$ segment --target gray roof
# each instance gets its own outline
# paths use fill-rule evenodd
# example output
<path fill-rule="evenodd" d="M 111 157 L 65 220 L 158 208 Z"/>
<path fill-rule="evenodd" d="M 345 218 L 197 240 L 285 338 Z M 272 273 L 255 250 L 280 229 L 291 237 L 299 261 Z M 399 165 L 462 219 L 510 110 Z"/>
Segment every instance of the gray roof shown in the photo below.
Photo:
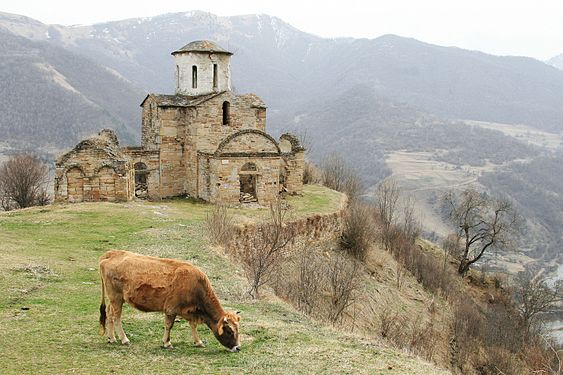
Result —
<path fill-rule="evenodd" d="M 233 53 L 226 50 L 221 47 L 215 43 L 211 41 L 205 40 L 195 41 L 191 42 L 178 50 L 172 52 L 172 56 L 173 55 L 186 52 L 197 52 L 218 53 L 232 55 Z"/>
<path fill-rule="evenodd" d="M 224 93 L 225 91 L 220 92 L 212 93 L 205 95 L 195 96 L 179 95 L 175 95 L 155 94 L 151 93 L 147 95 L 140 105 L 143 106 L 146 100 L 151 96 L 155 101 L 158 107 L 193 107 L 198 105 L 214 97 Z"/>

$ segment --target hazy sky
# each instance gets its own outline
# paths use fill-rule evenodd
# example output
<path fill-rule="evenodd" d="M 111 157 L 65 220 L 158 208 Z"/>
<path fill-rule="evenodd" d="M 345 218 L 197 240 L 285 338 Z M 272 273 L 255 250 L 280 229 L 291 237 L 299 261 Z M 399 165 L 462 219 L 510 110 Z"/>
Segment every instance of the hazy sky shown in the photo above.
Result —
<path fill-rule="evenodd" d="M 252 0 L 248 1 L 228 0 L 206 0 L 202 1 L 182 0 L 133 1 L 125 0 L 1 0 L 0 11 L 26 15 L 46 23 L 73 24 L 88 24 L 112 20 L 194 10 L 201 10 L 224 16 L 257 13 L 263 13 L 279 17 L 301 30 L 325 37 L 337 37 L 344 36 L 374 38 L 389 33 L 411 37 L 431 43 L 479 50 L 499 55 L 525 55 L 544 60 L 563 52 L 563 0 L 397 0 L 375 1 L 343 0 L 338 1 Z"/>

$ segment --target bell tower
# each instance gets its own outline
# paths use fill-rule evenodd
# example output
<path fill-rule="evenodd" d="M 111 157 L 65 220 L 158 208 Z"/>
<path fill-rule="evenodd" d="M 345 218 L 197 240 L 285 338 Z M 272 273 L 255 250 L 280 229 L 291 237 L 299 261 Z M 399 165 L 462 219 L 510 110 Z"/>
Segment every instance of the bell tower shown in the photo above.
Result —
<path fill-rule="evenodd" d="M 181 95 L 196 96 L 231 90 L 230 58 L 232 53 L 222 48 L 216 44 L 210 41 L 194 41 L 176 51 L 172 52 L 175 64 L 175 78 L 176 94 Z"/>

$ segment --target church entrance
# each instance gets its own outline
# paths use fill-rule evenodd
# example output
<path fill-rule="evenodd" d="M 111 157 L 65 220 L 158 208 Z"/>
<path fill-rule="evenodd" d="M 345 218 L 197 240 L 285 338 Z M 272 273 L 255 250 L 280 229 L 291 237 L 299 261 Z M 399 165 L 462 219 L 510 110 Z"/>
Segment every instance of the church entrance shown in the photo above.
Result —
<path fill-rule="evenodd" d="M 240 203 L 246 203 L 257 202 L 257 198 L 256 189 L 258 172 L 255 163 L 246 163 L 241 169 L 239 173 L 240 185 Z"/>
<path fill-rule="evenodd" d="M 148 171 L 146 164 L 142 163 L 143 162 L 139 162 L 134 165 L 135 173 L 135 196 L 139 198 L 146 198 L 148 194 L 147 177 L 149 172 Z"/>

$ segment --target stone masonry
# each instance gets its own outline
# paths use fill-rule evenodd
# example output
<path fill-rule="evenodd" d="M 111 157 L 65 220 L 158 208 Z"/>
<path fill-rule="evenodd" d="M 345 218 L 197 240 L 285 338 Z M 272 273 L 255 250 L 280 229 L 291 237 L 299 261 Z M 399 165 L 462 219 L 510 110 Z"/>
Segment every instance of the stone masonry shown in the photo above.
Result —
<path fill-rule="evenodd" d="M 140 147 L 119 147 L 117 138 L 112 130 L 103 130 L 97 135 L 80 142 L 73 150 L 59 157 L 56 164 L 55 200 L 65 202 L 98 201 L 126 201 L 136 196 L 154 199 L 185 195 L 200 198 L 210 202 L 233 205 L 242 202 L 257 202 L 264 205 L 274 201 L 280 192 L 296 194 L 301 192 L 304 161 L 304 150 L 295 136 L 286 133 L 277 141 L 266 133 L 266 107 L 262 100 L 254 94 L 236 95 L 231 91 L 230 58 L 232 54 L 210 41 L 195 41 L 172 53 L 175 60 L 176 93 L 172 95 L 148 94 L 142 103 L 142 134 Z"/>

